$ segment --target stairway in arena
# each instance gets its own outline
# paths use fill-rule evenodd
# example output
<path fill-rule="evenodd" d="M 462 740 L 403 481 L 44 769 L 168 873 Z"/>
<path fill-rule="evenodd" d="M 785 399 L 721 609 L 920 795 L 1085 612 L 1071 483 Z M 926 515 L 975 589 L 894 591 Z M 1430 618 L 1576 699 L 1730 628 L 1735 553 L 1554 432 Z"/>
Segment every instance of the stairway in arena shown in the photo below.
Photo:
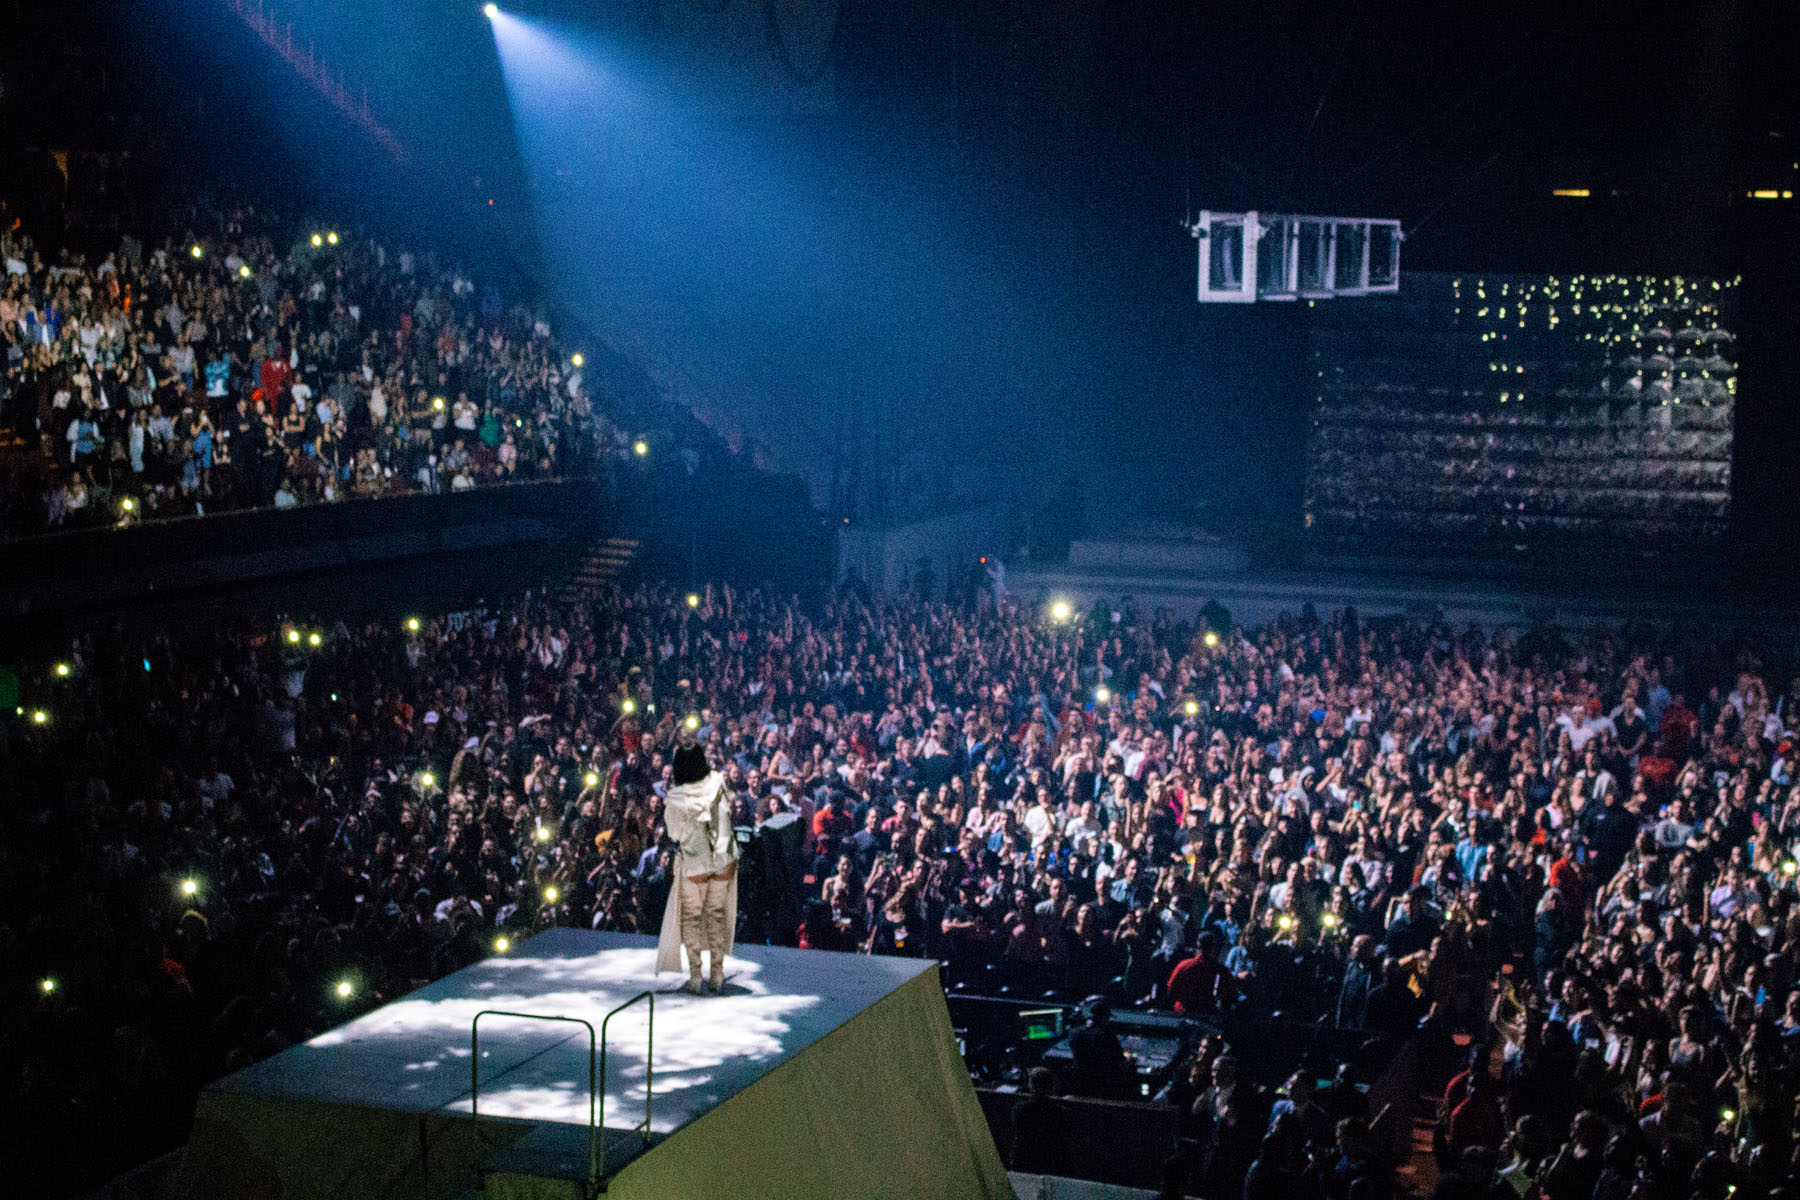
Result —
<path fill-rule="evenodd" d="M 639 544 L 635 538 L 609 537 L 589 542 L 576 561 L 574 568 L 565 580 L 557 596 L 563 603 L 575 603 L 588 598 L 619 581 L 635 557 Z"/>

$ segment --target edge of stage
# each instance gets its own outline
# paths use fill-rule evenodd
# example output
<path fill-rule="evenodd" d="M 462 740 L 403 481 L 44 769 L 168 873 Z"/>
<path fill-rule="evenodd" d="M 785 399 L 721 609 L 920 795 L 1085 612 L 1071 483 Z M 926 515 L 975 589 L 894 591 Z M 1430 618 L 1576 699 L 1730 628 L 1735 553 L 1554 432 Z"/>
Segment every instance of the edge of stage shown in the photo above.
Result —
<path fill-rule="evenodd" d="M 646 1060 L 647 1005 L 626 1007 L 608 1025 L 604 1099 L 607 1193 L 616 1196 L 1012 1196 L 1012 1191 L 956 1046 L 935 965 L 928 961 L 742 945 L 728 961 L 726 994 L 695 998 L 679 992 L 680 975 L 654 975 L 655 938 L 555 928 L 213 1084 L 201 1095 L 179 1182 L 181 1196 L 390 1197 L 425 1200 L 458 1196 L 504 1169 L 511 1194 L 526 1195 L 532 1175 L 545 1176 L 539 1195 L 558 1194 L 550 1167 L 531 1169 L 532 1156 L 587 1160 L 589 1034 L 578 1024 L 481 1018 L 479 1121 L 471 1116 L 470 1023 L 485 1010 L 576 1018 L 600 1028 L 603 1015 L 645 990 L 655 991 L 654 1058 Z M 651 1144 L 647 1151 L 631 1131 L 644 1122 L 646 1067 L 651 1067 Z M 494 1155 L 510 1145 L 505 1168 Z"/>

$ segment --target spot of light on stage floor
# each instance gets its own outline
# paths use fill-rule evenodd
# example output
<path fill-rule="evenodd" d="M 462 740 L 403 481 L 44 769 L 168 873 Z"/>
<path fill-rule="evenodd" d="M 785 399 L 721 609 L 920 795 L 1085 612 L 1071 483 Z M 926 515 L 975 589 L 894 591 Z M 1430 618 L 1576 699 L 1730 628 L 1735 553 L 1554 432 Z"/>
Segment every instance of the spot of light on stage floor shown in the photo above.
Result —
<path fill-rule="evenodd" d="M 354 1045 L 360 1057 L 406 1074 L 402 1089 L 414 1093 L 437 1067 L 461 1062 L 455 1072 L 465 1072 L 470 1052 L 470 1023 L 478 1012 L 498 1010 L 580 1018 L 598 1028 L 607 1011 L 647 988 L 656 993 L 653 1114 L 658 1131 L 670 1131 L 744 1087 L 826 1030 L 808 1028 L 807 1014 L 822 1005 L 820 995 L 772 990 L 760 979 L 761 965 L 734 956 L 727 964 L 733 990 L 723 997 L 690 997 L 679 992 L 680 975 L 655 975 L 653 947 L 582 956 L 516 955 L 487 959 L 466 971 L 455 993 L 431 995 L 436 987 L 396 1001 L 309 1041 L 308 1048 L 336 1051 Z M 587 1119 L 587 1034 L 580 1026 L 493 1016 L 481 1020 L 481 1114 L 583 1124 Z M 642 1118 L 646 1009 L 641 1003 L 616 1015 L 608 1028 L 607 1120 L 611 1125 Z M 466 1093 L 445 1106 L 465 1113 L 470 1107 Z"/>

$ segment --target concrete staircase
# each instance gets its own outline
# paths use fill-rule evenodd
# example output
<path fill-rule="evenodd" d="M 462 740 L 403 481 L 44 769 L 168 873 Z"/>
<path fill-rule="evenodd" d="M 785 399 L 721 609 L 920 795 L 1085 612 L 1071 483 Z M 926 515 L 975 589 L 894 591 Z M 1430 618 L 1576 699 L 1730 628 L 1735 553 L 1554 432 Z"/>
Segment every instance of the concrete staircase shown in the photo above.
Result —
<path fill-rule="evenodd" d="M 591 542 L 582 553 L 558 592 L 558 599 L 565 603 L 577 603 L 590 598 L 619 581 L 635 557 L 639 544 L 635 538 L 609 537 Z"/>

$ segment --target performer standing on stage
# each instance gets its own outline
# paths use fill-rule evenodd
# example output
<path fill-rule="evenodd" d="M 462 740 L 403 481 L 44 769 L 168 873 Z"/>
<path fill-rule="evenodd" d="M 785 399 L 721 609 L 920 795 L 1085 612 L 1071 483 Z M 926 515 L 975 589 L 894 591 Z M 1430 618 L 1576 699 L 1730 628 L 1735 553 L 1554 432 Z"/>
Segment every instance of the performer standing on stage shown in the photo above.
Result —
<path fill-rule="evenodd" d="M 658 949 L 656 971 L 680 970 L 684 952 L 690 977 L 682 990 L 695 995 L 703 994 L 701 952 L 710 954 L 709 983 L 714 994 L 723 992 L 724 962 L 733 945 L 737 904 L 737 846 L 722 774 L 709 768 L 705 752 L 692 731 L 683 728 L 673 759 L 673 783 L 664 800 L 664 821 L 671 839 L 677 843 L 675 886 L 670 889 Z"/>

